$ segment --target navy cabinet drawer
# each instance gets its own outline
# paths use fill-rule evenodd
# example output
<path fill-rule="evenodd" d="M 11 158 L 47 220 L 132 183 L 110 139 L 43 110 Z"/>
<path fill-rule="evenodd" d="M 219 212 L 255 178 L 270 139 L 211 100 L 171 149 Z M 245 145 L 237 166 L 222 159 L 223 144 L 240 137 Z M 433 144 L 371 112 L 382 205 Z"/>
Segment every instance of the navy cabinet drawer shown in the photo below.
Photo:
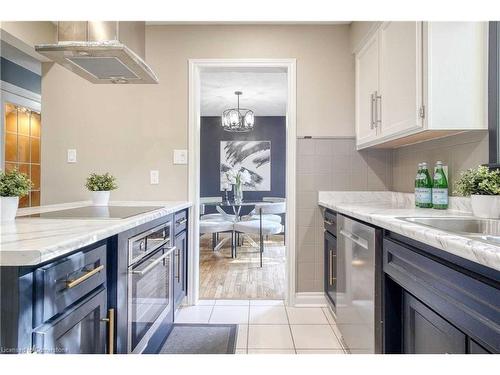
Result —
<path fill-rule="evenodd" d="M 40 268 L 35 271 L 35 294 L 36 298 L 35 317 L 35 324 L 39 324 L 48 320 L 57 314 L 61 313 L 64 309 L 106 282 L 106 244 L 100 246 L 86 251 L 79 252 L 56 262 Z"/>
<path fill-rule="evenodd" d="M 183 210 L 178 212 L 174 214 L 174 231 L 175 235 L 176 235 L 183 231 L 187 229 L 187 210 Z"/>
<path fill-rule="evenodd" d="M 106 344 L 106 325 L 104 321 L 106 317 L 106 289 L 103 288 L 67 309 L 58 317 L 47 322 L 34 330 L 33 334 L 34 350 L 39 353 L 54 354 L 101 354 L 105 352 Z"/>

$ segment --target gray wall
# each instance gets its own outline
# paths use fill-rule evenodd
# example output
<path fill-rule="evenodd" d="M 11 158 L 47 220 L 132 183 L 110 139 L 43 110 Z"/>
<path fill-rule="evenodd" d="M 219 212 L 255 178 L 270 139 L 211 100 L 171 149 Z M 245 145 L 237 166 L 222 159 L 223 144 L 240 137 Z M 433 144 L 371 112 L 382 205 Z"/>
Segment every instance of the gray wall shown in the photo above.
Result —
<path fill-rule="evenodd" d="M 480 165 L 488 162 L 488 135 L 486 131 L 479 131 L 475 132 L 469 132 L 400 148 L 393 151 L 393 183 L 392 190 L 402 192 L 414 192 L 414 180 L 416 172 L 417 164 L 422 161 L 427 161 L 432 168 L 436 161 L 440 160 L 447 164 L 450 183 L 449 182 L 450 190 L 453 191 L 455 181 L 459 178 L 460 171 Z"/>
<path fill-rule="evenodd" d="M 391 151 L 384 150 L 356 151 L 355 141 L 352 137 L 345 139 L 297 139 L 297 231 L 296 235 L 297 253 L 297 292 L 319 292 L 323 290 L 323 219 L 317 203 L 318 190 L 390 190 L 392 172 Z"/>

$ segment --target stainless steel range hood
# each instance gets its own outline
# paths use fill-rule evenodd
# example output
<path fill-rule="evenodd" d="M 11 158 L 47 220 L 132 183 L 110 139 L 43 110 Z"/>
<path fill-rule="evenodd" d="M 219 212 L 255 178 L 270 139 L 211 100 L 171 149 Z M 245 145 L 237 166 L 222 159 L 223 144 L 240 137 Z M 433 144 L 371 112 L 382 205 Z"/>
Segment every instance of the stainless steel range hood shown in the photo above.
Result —
<path fill-rule="evenodd" d="M 35 46 L 36 51 L 91 82 L 99 84 L 119 83 L 140 84 L 153 84 L 158 83 L 158 78 L 144 60 L 145 52 L 145 22 L 101 21 L 78 21 L 72 22 L 61 20 L 58 24 L 58 44 L 43 44 Z"/>

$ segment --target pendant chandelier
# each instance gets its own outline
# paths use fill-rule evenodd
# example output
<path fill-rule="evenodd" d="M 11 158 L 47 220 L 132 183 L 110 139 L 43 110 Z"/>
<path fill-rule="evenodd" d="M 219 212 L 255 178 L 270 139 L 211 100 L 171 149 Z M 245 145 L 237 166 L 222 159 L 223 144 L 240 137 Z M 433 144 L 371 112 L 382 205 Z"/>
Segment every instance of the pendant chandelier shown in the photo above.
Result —
<path fill-rule="evenodd" d="M 225 131 L 234 132 L 247 132 L 253 130 L 254 124 L 254 112 L 249 109 L 240 108 L 239 103 L 239 98 L 242 93 L 241 91 L 235 91 L 235 95 L 237 96 L 237 108 L 232 108 L 225 110 L 222 114 L 222 126 Z"/>

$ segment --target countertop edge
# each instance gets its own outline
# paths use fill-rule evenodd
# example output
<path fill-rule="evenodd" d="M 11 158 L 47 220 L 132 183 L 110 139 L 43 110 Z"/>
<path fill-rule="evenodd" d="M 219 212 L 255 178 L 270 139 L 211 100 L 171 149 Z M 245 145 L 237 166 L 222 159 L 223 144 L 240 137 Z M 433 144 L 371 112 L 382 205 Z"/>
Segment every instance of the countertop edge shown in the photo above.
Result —
<path fill-rule="evenodd" d="M 475 240 L 466 237 L 427 227 L 419 224 L 406 222 L 396 218 L 375 213 L 361 213 L 357 211 L 354 203 L 346 203 L 344 207 L 342 203 L 334 203 L 318 200 L 318 205 L 335 211 L 407 237 L 463 258 L 493 269 L 500 271 L 500 247 Z"/>
<path fill-rule="evenodd" d="M 82 236 L 74 238 L 64 243 L 59 243 L 53 247 L 47 247 L 42 250 L 28 250 L 18 251 L 0 250 L 0 267 L 25 267 L 35 266 L 63 256 L 90 245 L 128 230 L 135 227 L 174 213 L 188 208 L 192 207 L 192 203 L 187 201 L 172 202 L 173 206 L 165 207 L 128 218 L 110 222 L 110 227 L 93 231 Z"/>

